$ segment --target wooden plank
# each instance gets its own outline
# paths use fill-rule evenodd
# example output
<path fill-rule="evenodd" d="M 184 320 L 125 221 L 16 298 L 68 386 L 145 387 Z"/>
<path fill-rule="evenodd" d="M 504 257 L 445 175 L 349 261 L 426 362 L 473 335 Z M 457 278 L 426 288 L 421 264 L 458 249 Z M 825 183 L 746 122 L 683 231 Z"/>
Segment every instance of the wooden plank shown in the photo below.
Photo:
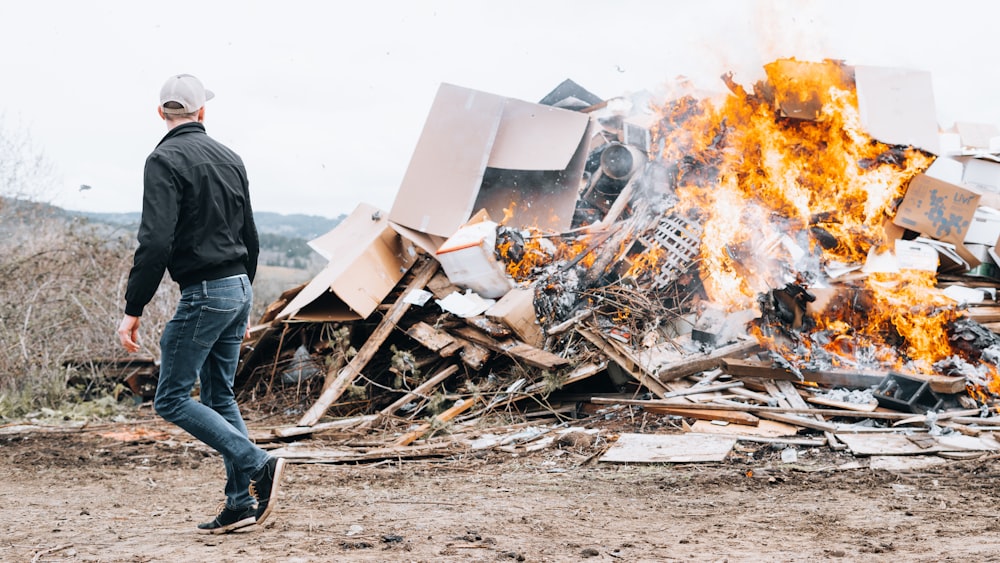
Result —
<path fill-rule="evenodd" d="M 643 434 L 623 433 L 599 460 L 603 462 L 636 463 L 683 463 L 723 461 L 736 444 L 736 439 L 709 434 Z"/>
<path fill-rule="evenodd" d="M 444 331 L 439 330 L 424 322 L 420 321 L 411 326 L 405 333 L 431 351 L 441 353 L 442 350 L 450 350 L 453 352 L 457 350 L 452 345 L 456 343 L 456 339 Z"/>
<path fill-rule="evenodd" d="M 419 397 L 423 397 L 428 391 L 459 370 L 457 365 L 451 365 L 425 381 L 411 391 L 405 394 L 394 402 L 380 411 L 379 415 L 386 416 L 391 415 L 400 408 L 411 401 Z"/>
<path fill-rule="evenodd" d="M 422 423 L 416 429 L 405 434 L 392 444 L 393 447 L 398 447 L 407 446 L 421 437 L 425 434 L 435 425 L 439 425 L 449 421 L 470 408 L 478 401 L 477 397 L 458 401 L 453 406 L 433 417 L 431 422 Z"/>
<path fill-rule="evenodd" d="M 570 364 L 569 360 L 514 339 L 497 340 L 471 327 L 461 327 L 452 329 L 452 333 L 474 343 L 482 346 L 494 352 L 504 354 L 531 366 L 546 369 L 553 369 Z"/>
<path fill-rule="evenodd" d="M 331 406 L 358 377 L 366 364 L 372 359 L 398 322 L 409 309 L 411 305 L 403 299 L 411 290 L 423 288 L 437 271 L 438 263 L 430 258 L 426 258 L 415 269 L 411 280 L 394 304 L 358 352 L 344 368 L 340 369 L 334 383 L 324 390 L 318 399 L 299 421 L 298 426 L 314 426 Z"/>
<path fill-rule="evenodd" d="M 760 421 L 759 417 L 753 415 L 748 413 L 736 411 L 729 411 L 707 410 L 677 406 L 667 406 L 652 406 L 644 407 L 644 410 L 656 414 L 663 414 L 679 416 L 703 420 L 714 420 L 749 426 L 757 426 Z"/>
<path fill-rule="evenodd" d="M 759 419 L 757 424 L 753 426 L 740 424 L 719 425 L 705 420 L 696 420 L 690 427 L 690 431 L 698 433 L 707 433 L 725 435 L 738 438 L 745 436 L 773 438 L 788 437 L 797 437 L 799 429 L 794 426 L 775 421 Z M 821 445 L 825 445 L 825 440 L 820 440 Z"/>
<path fill-rule="evenodd" d="M 283 438 L 308 435 L 329 430 L 340 430 L 352 428 L 366 423 L 378 417 L 375 415 L 365 415 L 361 416 L 353 417 L 318 424 L 311 426 L 296 426 L 281 428 L 276 428 L 272 430 L 272 434 L 277 437 Z"/>
<path fill-rule="evenodd" d="M 443 456 L 455 453 L 459 449 L 452 443 L 431 443 L 404 447 L 366 448 L 354 449 L 350 448 L 340 449 L 322 448 L 324 449 L 288 447 L 275 449 L 270 452 L 274 456 L 283 458 L 292 463 L 327 463 L 331 464 L 388 459 L 408 459 Z"/>

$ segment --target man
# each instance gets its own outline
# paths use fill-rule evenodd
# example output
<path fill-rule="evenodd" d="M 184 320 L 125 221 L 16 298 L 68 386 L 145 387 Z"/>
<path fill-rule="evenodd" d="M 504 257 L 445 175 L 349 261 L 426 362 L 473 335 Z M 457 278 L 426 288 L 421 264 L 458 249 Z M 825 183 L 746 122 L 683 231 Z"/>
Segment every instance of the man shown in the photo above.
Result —
<path fill-rule="evenodd" d="M 199 530 L 210 533 L 224 533 L 265 521 L 274 508 L 285 460 L 270 456 L 250 441 L 233 390 L 241 343 L 248 332 L 248 318 L 252 302 L 251 283 L 256 272 L 259 244 L 251 208 L 246 171 L 240 156 L 207 135 L 204 125 L 205 102 L 214 96 L 195 76 L 184 74 L 171 76 L 162 87 L 158 112 L 169 130 L 145 161 L 143 207 L 137 247 L 127 285 L 125 314 L 117 330 L 121 343 L 129 353 L 139 350 L 137 339 L 142 312 L 157 290 L 165 269 L 180 286 L 181 298 L 173 318 L 166 324 L 160 341 L 161 361 L 154 406 L 156 412 L 222 454 L 226 471 L 225 504 L 214 520 L 198 525 Z M 200 403 L 190 398 L 195 382 L 200 381 Z"/>

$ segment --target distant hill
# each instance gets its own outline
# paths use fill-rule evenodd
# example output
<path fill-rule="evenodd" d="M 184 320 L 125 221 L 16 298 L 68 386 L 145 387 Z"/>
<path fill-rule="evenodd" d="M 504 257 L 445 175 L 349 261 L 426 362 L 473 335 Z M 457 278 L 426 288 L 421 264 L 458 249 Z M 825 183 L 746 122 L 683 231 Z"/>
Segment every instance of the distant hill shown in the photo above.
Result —
<path fill-rule="evenodd" d="M 334 219 L 320 216 L 300 214 L 292 214 L 288 215 L 271 212 L 255 211 L 254 216 L 258 231 L 262 234 L 271 234 L 293 239 L 310 240 L 328 232 L 341 222 L 346 216 L 342 215 Z M 106 213 L 67 211 L 68 214 L 84 217 L 92 221 L 105 223 L 120 226 L 138 226 L 141 216 L 140 212 L 117 213 Z"/>
<path fill-rule="evenodd" d="M 327 264 L 326 260 L 308 246 L 306 242 L 328 232 L 340 223 L 347 216 L 343 215 L 335 219 L 325 217 L 301 214 L 286 215 L 277 213 L 256 211 L 254 215 L 260 236 L 260 265 L 295 269 L 316 272 Z M 33 217 L 46 217 L 68 221 L 81 220 L 93 225 L 108 236 L 121 236 L 123 232 L 135 235 L 141 216 L 140 212 L 120 213 L 101 213 L 66 210 L 54 205 L 26 200 L 0 197 L 0 208 L 6 220 L 0 222 L 0 236 L 7 235 L 6 230 L 14 228 Z M 18 216 L 22 220 L 10 221 Z"/>

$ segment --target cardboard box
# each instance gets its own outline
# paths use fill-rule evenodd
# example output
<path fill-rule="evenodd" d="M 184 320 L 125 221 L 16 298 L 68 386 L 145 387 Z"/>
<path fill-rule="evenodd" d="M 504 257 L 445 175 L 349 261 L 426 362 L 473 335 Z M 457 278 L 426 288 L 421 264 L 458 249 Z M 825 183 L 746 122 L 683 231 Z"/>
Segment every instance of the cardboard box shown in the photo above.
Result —
<path fill-rule="evenodd" d="M 971 244 L 990 246 L 994 245 L 1000 236 L 1000 211 L 992 208 L 980 206 L 976 210 L 964 239 L 967 247 Z"/>
<path fill-rule="evenodd" d="M 438 91 L 389 215 L 392 221 L 417 232 L 448 237 L 469 220 L 475 210 L 486 209 L 492 217 L 505 217 L 504 209 L 510 210 L 512 215 L 504 224 L 514 227 L 534 227 L 562 231 L 571 227 L 589 144 L 591 121 L 587 114 L 531 103 L 443 83 Z"/>
<path fill-rule="evenodd" d="M 526 288 L 516 288 L 511 290 L 489 309 L 484 313 L 488 318 L 502 323 L 511 329 L 521 341 L 538 348 L 544 346 L 544 334 L 538 322 L 534 306 L 534 291 Z"/>
<path fill-rule="evenodd" d="M 960 122 L 955 122 L 955 128 L 959 136 L 962 149 L 970 149 L 976 151 L 992 151 L 1000 140 L 1000 128 L 993 124 L 968 122 Z"/>
<path fill-rule="evenodd" d="M 965 159 L 962 180 L 964 184 L 977 187 L 987 191 L 1000 191 L 1000 163 L 991 157 L 987 156 L 979 158 L 971 158 Z"/>
<path fill-rule="evenodd" d="M 897 209 L 892 223 L 935 239 L 958 244 L 962 243 L 978 205 L 980 198 L 980 193 L 920 173 L 911 180 L 903 199 Z"/>
<path fill-rule="evenodd" d="M 488 219 L 485 213 L 481 212 L 475 216 L 471 222 L 463 226 L 438 249 L 435 256 L 451 282 L 460 287 L 470 289 L 482 297 L 494 299 L 504 296 L 514 285 L 513 281 L 506 273 L 504 265 L 496 259 L 495 252 L 497 223 Z"/>
<path fill-rule="evenodd" d="M 975 191 L 922 174 L 917 174 L 911 181 L 893 219 L 893 223 L 936 240 L 953 244 L 957 253 L 973 268 L 979 265 L 979 261 L 964 247 L 963 242 L 979 203 L 981 195 Z"/>
<path fill-rule="evenodd" d="M 929 72 L 904 69 L 866 66 L 855 66 L 854 71 L 860 116 L 864 127 L 872 137 L 884 143 L 896 145 L 907 145 L 922 149 L 934 154 L 940 154 L 940 143 L 933 92 L 932 78 Z"/>
<path fill-rule="evenodd" d="M 326 234 L 308 243 L 324 256 L 330 257 L 330 264 L 309 282 L 276 317 L 320 322 L 353 320 L 367 318 L 402 278 L 416 259 L 418 252 L 416 247 L 403 239 L 390 227 L 387 214 L 371 205 L 360 204 L 347 218 Z"/>

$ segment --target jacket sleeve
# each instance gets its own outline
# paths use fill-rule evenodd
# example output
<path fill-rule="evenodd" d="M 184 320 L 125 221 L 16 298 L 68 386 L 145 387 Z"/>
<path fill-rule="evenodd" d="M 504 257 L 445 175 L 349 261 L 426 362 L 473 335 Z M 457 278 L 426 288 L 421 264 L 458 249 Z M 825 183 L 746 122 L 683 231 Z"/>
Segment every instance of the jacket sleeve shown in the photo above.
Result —
<path fill-rule="evenodd" d="M 246 269 L 248 277 L 251 283 L 254 281 L 258 263 L 259 251 L 259 238 L 257 229 L 255 224 L 252 207 L 250 201 L 249 190 L 245 188 L 245 199 L 243 228 L 242 237 L 247 250 Z"/>
<path fill-rule="evenodd" d="M 172 172 L 163 160 L 154 155 L 147 159 L 144 174 L 144 189 L 141 222 L 138 233 L 138 247 L 135 253 L 127 285 L 125 313 L 134 316 L 141 316 L 144 308 L 153 297 L 164 275 L 172 251 L 180 204 L 180 189 L 173 180 Z"/>

